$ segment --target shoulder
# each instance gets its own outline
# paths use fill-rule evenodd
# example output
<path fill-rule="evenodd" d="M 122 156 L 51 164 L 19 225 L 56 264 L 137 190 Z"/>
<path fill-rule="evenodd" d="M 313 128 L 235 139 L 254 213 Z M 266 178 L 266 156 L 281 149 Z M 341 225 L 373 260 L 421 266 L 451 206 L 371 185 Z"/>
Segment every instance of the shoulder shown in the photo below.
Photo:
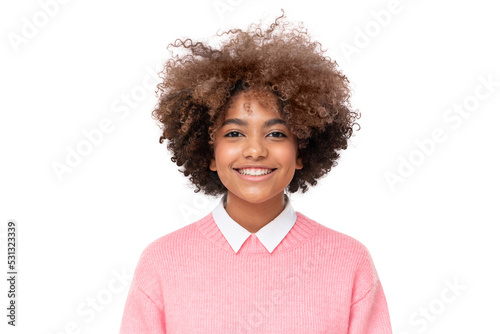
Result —
<path fill-rule="evenodd" d="M 335 271 L 337 275 L 345 274 L 353 284 L 353 295 L 355 299 L 359 298 L 376 285 L 379 278 L 370 253 L 366 246 L 355 238 L 335 230 L 329 227 L 319 223 L 299 213 L 302 219 L 306 219 L 316 226 L 315 241 L 315 247 L 320 248 L 320 252 L 326 257 L 327 261 Z"/>
<path fill-rule="evenodd" d="M 159 237 L 146 246 L 141 255 L 141 258 L 153 258 L 157 256 L 164 259 L 165 258 L 174 251 L 179 251 L 185 248 L 188 248 L 193 245 L 200 236 L 197 226 L 199 222 L 207 218 L 208 216 L 204 217 L 204 218 Z"/>
<path fill-rule="evenodd" d="M 184 254 L 188 254 L 191 247 L 198 242 L 197 238 L 200 238 L 200 234 L 197 229 L 196 225 L 199 221 L 190 224 L 171 232 L 156 239 L 149 243 L 142 251 L 135 270 L 135 276 L 136 280 L 145 291 L 155 289 L 151 285 L 164 279 L 166 274 L 174 268 L 175 264 L 181 259 L 185 258 Z"/>
<path fill-rule="evenodd" d="M 178 229 L 161 236 L 149 243 L 143 250 L 140 257 L 139 263 L 144 266 L 152 265 L 167 264 L 171 258 L 177 254 L 183 254 L 194 246 L 199 243 L 203 236 L 199 231 L 198 226 L 211 218 L 211 212 L 202 218 Z"/>
<path fill-rule="evenodd" d="M 376 272 L 370 252 L 364 244 L 353 237 L 333 229 L 310 218 L 299 212 L 297 214 L 300 219 L 308 221 L 308 226 L 314 226 L 315 230 L 313 238 L 313 244 L 316 252 L 323 255 L 335 268 L 343 268 L 347 274 L 348 271 L 353 277 L 358 275 L 376 277 Z"/>
<path fill-rule="evenodd" d="M 349 254 L 353 255 L 366 256 L 369 252 L 365 245 L 353 237 L 333 229 L 314 220 L 299 212 L 297 212 L 297 218 L 308 223 L 306 224 L 315 228 L 315 238 L 318 238 L 319 244 L 332 251 L 338 252 L 340 251 L 344 252 L 348 251 Z"/>

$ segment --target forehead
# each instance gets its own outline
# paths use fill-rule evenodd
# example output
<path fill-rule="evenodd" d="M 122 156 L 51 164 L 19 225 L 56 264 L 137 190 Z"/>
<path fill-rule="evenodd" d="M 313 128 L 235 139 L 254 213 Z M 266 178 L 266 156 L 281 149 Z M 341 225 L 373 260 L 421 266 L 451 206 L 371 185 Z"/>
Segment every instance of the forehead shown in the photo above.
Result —
<path fill-rule="evenodd" d="M 264 92 L 259 92 L 252 91 L 248 92 L 242 92 L 232 97 L 225 114 L 225 119 L 236 117 L 248 117 L 252 115 L 258 116 L 278 118 L 281 118 L 279 112 L 277 98 L 275 95 Z"/>

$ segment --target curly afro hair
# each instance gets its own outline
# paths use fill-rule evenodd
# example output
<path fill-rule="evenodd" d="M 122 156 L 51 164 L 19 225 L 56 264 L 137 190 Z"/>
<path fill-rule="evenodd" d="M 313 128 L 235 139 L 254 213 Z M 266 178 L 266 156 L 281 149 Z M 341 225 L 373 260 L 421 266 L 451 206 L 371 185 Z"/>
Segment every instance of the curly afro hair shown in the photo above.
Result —
<path fill-rule="evenodd" d="M 301 22 L 297 28 L 284 21 L 285 13 L 281 14 L 265 31 L 255 24 L 250 25 L 247 31 L 232 29 L 217 35 L 220 40 L 219 48 L 215 48 L 205 43 L 178 39 L 167 47 L 181 48 L 184 54 L 173 56 L 173 51 L 160 74 L 162 80 L 156 93 L 159 101 L 152 113 L 163 132 L 159 141 L 168 140 L 167 148 L 172 154 L 171 161 L 185 168 L 181 171 L 196 187 L 195 194 L 202 190 L 206 195 L 216 196 L 226 194 L 227 190 L 220 180 L 216 171 L 209 170 L 209 164 L 214 155 L 214 136 L 224 118 L 232 97 L 241 92 L 259 92 L 255 97 L 265 105 L 271 95 L 277 102 L 280 116 L 285 120 L 292 133 L 298 138 L 298 156 L 302 158 L 303 168 L 297 171 L 286 190 L 291 194 L 301 189 L 304 194 L 309 185 L 317 185 L 317 179 L 328 173 L 340 157 L 339 151 L 346 148 L 354 126 L 361 114 L 351 108 L 349 100 L 351 93 L 348 80 L 337 67 L 337 63 L 324 55 L 320 42 L 313 42 Z"/>

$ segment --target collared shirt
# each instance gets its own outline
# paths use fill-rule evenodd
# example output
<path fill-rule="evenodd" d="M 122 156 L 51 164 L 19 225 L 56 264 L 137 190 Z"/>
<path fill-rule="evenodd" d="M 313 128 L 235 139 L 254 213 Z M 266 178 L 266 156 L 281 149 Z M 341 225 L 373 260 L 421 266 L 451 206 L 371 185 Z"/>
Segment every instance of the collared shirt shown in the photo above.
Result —
<path fill-rule="evenodd" d="M 285 207 L 281 213 L 273 220 L 261 228 L 261 229 L 254 234 L 271 254 L 274 250 L 285 237 L 294 225 L 297 217 L 295 210 L 293 208 L 287 195 L 285 193 Z M 252 233 L 247 230 L 230 217 L 225 209 L 224 202 L 224 197 L 222 197 L 219 203 L 212 212 L 212 215 L 219 229 L 235 252 L 237 253 L 246 240 Z"/>

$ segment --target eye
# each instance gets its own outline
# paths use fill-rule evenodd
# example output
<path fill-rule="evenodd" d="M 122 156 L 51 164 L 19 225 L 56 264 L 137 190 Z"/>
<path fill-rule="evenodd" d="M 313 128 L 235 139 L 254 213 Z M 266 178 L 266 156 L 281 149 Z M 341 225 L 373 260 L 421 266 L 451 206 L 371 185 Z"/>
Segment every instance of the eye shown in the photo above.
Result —
<path fill-rule="evenodd" d="M 236 131 L 230 131 L 232 132 L 228 132 L 224 137 L 236 137 L 240 134 L 241 134 L 240 132 Z M 236 136 L 232 136 L 231 134 L 236 134 Z"/>
<path fill-rule="evenodd" d="M 287 137 L 287 135 L 283 133 L 278 131 L 274 131 L 269 134 L 271 137 L 275 137 L 278 138 Z M 238 137 L 243 134 L 239 133 L 241 132 L 235 131 L 231 131 L 224 135 L 224 137 Z"/>
<path fill-rule="evenodd" d="M 275 134 L 279 135 L 276 137 L 287 137 L 285 133 L 284 135 L 284 133 L 275 131 L 276 132 L 272 132 L 270 135 Z"/>

